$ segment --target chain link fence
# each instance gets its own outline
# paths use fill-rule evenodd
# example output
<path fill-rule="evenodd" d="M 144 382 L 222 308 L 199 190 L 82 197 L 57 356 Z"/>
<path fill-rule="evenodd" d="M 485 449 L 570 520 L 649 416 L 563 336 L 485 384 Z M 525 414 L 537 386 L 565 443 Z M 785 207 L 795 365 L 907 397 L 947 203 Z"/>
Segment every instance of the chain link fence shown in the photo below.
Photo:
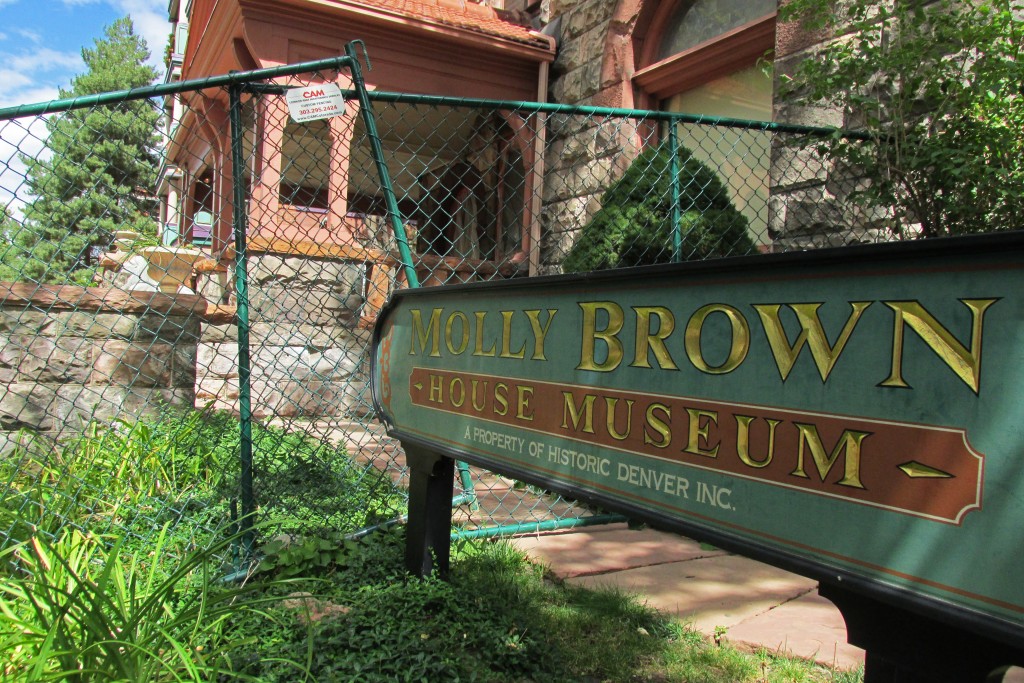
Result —
<path fill-rule="evenodd" d="M 858 175 L 824 162 L 814 147 L 827 131 L 654 112 L 629 112 L 529 103 L 470 101 L 365 91 L 351 58 L 0 111 L 0 200 L 4 205 L 0 262 L 0 545 L 72 527 L 145 539 L 164 528 L 178 529 L 183 548 L 203 533 L 252 518 L 270 521 L 281 534 L 348 533 L 397 520 L 404 514 L 407 473 L 401 449 L 374 418 L 368 384 L 369 342 L 376 316 L 394 289 L 722 257 L 887 239 L 889 214 L 857 202 Z M 607 522 L 611 517 L 496 475 L 460 467 L 455 522 L 469 535 Z M 320 97 L 335 82 L 344 90 L 344 113 L 297 123 L 287 100 Z"/>

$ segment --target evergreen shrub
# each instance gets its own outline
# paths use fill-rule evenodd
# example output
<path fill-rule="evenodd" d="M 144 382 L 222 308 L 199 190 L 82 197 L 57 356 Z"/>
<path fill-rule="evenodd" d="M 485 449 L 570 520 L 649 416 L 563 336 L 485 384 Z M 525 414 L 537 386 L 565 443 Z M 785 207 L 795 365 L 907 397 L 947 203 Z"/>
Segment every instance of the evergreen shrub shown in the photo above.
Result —
<path fill-rule="evenodd" d="M 666 145 L 658 145 L 642 152 L 622 176 L 602 196 L 602 207 L 582 230 L 576 243 L 562 264 L 563 272 L 580 272 L 672 262 L 675 250 L 672 220 L 671 153 Z M 680 147 L 677 153 L 680 220 L 680 260 L 696 260 L 751 253 L 756 249 L 748 233 L 748 221 L 732 204 L 725 186 L 718 176 L 686 148 Z"/>

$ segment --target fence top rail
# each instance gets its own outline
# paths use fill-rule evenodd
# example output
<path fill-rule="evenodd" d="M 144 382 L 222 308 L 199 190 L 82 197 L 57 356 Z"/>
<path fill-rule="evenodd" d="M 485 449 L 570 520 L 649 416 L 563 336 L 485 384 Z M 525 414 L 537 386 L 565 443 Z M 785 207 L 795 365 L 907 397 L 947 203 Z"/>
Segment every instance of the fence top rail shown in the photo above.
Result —
<path fill-rule="evenodd" d="M 604 107 L 523 101 L 512 101 L 413 94 L 382 91 L 369 91 L 368 95 L 371 101 L 502 110 L 512 110 L 538 113 L 635 118 L 753 130 L 822 136 L 838 136 L 850 139 L 871 139 L 867 133 L 828 127 L 819 127 L 686 113 L 638 109 Z M 346 98 L 355 97 L 355 91 L 342 91 Z"/>
<path fill-rule="evenodd" d="M 127 90 L 109 92 L 14 106 L 0 109 L 0 122 L 21 117 L 54 113 L 133 100 L 150 98 L 219 87 L 235 86 L 280 77 L 325 70 L 338 70 L 351 67 L 353 59 L 346 55 L 324 59 L 255 70 L 237 72 L 197 79 L 139 87 Z"/>
<path fill-rule="evenodd" d="M 696 114 L 650 110 L 522 101 L 513 101 L 376 91 L 367 92 L 371 101 L 498 110 L 511 110 L 555 114 L 632 118 L 725 127 L 730 128 L 820 136 L 838 136 L 850 139 L 869 139 L 865 132 Z M 218 87 L 245 85 L 280 77 L 325 70 L 351 69 L 354 59 L 348 55 L 276 67 L 231 73 L 209 77 L 55 100 L 0 109 L 0 121 L 35 115 L 40 115 Z M 284 87 L 267 84 L 257 90 L 266 94 L 283 93 Z M 356 98 L 355 90 L 344 90 L 345 99 Z"/>

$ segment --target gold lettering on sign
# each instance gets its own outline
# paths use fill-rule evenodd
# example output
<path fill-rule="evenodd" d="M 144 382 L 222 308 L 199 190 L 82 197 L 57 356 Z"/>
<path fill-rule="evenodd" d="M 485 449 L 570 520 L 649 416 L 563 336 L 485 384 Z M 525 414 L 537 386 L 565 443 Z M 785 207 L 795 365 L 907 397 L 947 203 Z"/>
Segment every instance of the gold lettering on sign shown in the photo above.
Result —
<path fill-rule="evenodd" d="M 895 387 L 909 387 L 902 374 L 905 327 L 909 326 L 942 361 L 976 394 L 980 392 L 980 377 L 983 321 L 986 310 L 999 299 L 963 299 L 959 300 L 971 311 L 972 321 L 969 350 L 917 301 L 889 301 L 883 302 L 894 311 L 895 317 L 893 335 L 891 374 L 880 386 Z"/>
<path fill-rule="evenodd" d="M 499 416 L 503 416 L 507 415 L 509 407 L 508 396 L 509 385 L 503 382 L 498 382 L 495 387 L 494 400 L 495 398 L 495 413 Z"/>
<path fill-rule="evenodd" d="M 464 352 L 468 346 L 470 338 L 470 328 L 468 319 L 464 313 L 460 311 L 454 311 L 448 318 L 445 325 L 445 344 L 450 354 L 458 355 Z M 453 341 L 453 327 L 456 320 L 460 322 L 462 333 L 460 342 L 456 345 Z"/>
<path fill-rule="evenodd" d="M 667 448 L 671 442 L 671 429 L 670 425 L 671 411 L 670 407 L 662 403 L 654 402 L 648 406 L 645 414 L 644 443 L 659 448 Z M 655 440 L 654 435 L 658 435 L 661 439 Z M 658 413 L 662 413 L 663 417 L 659 417 Z"/>
<path fill-rule="evenodd" d="M 583 329 L 581 357 L 577 370 L 589 370 L 601 372 L 611 372 L 621 363 L 624 353 L 622 343 L 617 337 L 624 324 L 623 309 L 613 302 L 585 302 L 578 304 L 583 312 Z M 607 356 L 603 363 L 596 363 L 595 346 L 598 340 L 602 341 L 607 349 Z M 601 330 L 597 330 L 597 311 L 604 311 L 608 317 L 607 326 Z"/>
<path fill-rule="evenodd" d="M 709 443 L 711 425 L 717 426 L 718 415 L 717 411 L 700 410 L 687 407 L 687 412 L 689 416 L 689 424 L 687 445 L 683 452 L 711 458 L 717 458 L 720 445 L 716 443 L 713 447 Z"/>
<path fill-rule="evenodd" d="M 548 318 L 547 322 L 542 328 L 539 318 L 541 311 L 538 309 L 524 311 L 530 323 L 535 339 L 534 349 L 531 360 L 547 360 L 544 351 L 544 345 L 546 337 L 557 312 L 557 309 L 547 309 Z"/>
<path fill-rule="evenodd" d="M 526 346 L 525 341 L 518 351 L 510 351 L 512 319 L 515 311 L 509 310 L 500 312 L 503 320 L 502 325 L 501 350 L 500 358 L 524 359 Z"/>
<path fill-rule="evenodd" d="M 476 311 L 474 314 L 476 322 L 476 340 L 473 355 L 480 357 L 494 357 L 496 354 L 494 343 L 486 352 L 483 348 L 484 324 L 486 312 Z"/>
<path fill-rule="evenodd" d="M 583 421 L 583 427 L 582 431 L 585 433 L 594 434 L 593 419 L 593 407 L 596 396 L 592 395 L 584 395 L 582 408 L 577 406 L 573 399 L 573 393 L 568 391 L 563 391 L 564 404 L 562 426 L 563 429 L 568 429 L 570 420 L 572 424 L 573 431 L 580 431 L 580 422 Z"/>
<path fill-rule="evenodd" d="M 656 361 L 661 369 L 678 370 L 666 346 L 665 341 L 675 329 L 675 319 L 671 311 L 664 307 L 656 306 L 653 307 L 633 307 L 636 314 L 636 338 L 634 360 L 631 367 L 652 368 L 649 359 L 649 353 L 653 352 Z M 651 317 L 658 318 L 658 331 L 652 335 L 651 330 Z"/>
<path fill-rule="evenodd" d="M 416 344 L 418 340 L 421 353 L 426 351 L 429 342 L 429 357 L 440 357 L 440 317 L 443 309 L 436 308 L 432 310 L 428 325 L 424 329 L 422 318 L 422 313 L 420 309 L 411 309 L 411 314 L 414 333 L 411 339 L 410 355 L 416 355 Z"/>
<path fill-rule="evenodd" d="M 813 424 L 795 423 L 799 433 L 799 442 L 796 468 L 790 474 L 797 477 L 809 478 L 805 470 L 805 451 L 809 452 L 823 483 L 841 454 L 845 453 L 844 477 L 838 481 L 838 485 L 864 489 L 860 476 L 861 455 L 862 443 L 871 433 L 844 429 L 830 455 L 826 455 L 825 448 L 817 429 Z"/>
<path fill-rule="evenodd" d="M 619 441 L 624 441 L 629 437 L 632 425 L 632 409 L 634 404 L 634 400 L 626 399 L 623 401 L 625 405 L 625 429 L 621 431 L 616 428 L 617 416 L 617 406 L 620 399 L 609 397 L 605 397 L 606 409 L 606 426 L 609 436 L 613 439 Z"/>
<path fill-rule="evenodd" d="M 851 312 L 833 347 L 830 343 L 818 316 L 819 303 L 787 304 L 795 314 L 802 329 L 791 346 L 779 316 L 781 304 L 757 304 L 753 305 L 760 318 L 782 380 L 786 380 L 804 346 L 808 346 L 822 381 L 826 381 L 844 349 L 863 312 L 873 302 L 850 302 Z"/>
<path fill-rule="evenodd" d="M 748 324 L 742 314 L 736 308 L 723 304 L 709 304 L 700 308 L 691 316 L 684 334 L 684 344 L 687 355 L 694 367 L 707 374 L 726 374 L 736 369 L 745 359 L 750 349 L 750 332 Z M 724 314 L 730 323 L 731 331 L 731 342 L 729 354 L 721 365 L 712 368 L 703 358 L 701 347 L 701 336 L 705 320 L 715 312 Z"/>
<path fill-rule="evenodd" d="M 738 458 L 746 465 L 753 468 L 762 468 L 768 466 L 772 461 L 774 455 L 776 427 L 781 424 L 780 420 L 766 418 L 764 422 L 768 423 L 769 435 L 766 455 L 759 460 L 752 457 L 750 451 L 750 425 L 757 418 L 753 416 L 742 415 L 736 414 L 735 418 L 737 425 L 737 436 L 736 445 Z"/>
<path fill-rule="evenodd" d="M 521 385 L 517 385 L 517 407 L 516 418 L 525 421 L 533 421 L 533 407 L 529 404 L 534 392 L 534 388 L 529 386 Z"/>

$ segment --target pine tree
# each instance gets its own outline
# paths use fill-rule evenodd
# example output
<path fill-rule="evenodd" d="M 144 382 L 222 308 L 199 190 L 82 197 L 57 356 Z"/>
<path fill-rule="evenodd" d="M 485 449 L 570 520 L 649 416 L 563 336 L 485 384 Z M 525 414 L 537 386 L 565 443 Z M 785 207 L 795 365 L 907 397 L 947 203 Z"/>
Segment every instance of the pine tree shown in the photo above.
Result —
<path fill-rule="evenodd" d="M 159 110 L 150 100 L 133 100 L 114 104 L 74 110 L 50 117 L 47 122 L 49 155 L 42 159 L 26 158 L 28 187 L 34 198 L 25 208 L 24 225 L 14 239 L 22 279 L 44 282 L 74 281 L 87 284 L 94 271 L 92 248 L 109 244 L 115 231 L 128 230 L 155 235 L 155 185 L 159 161 L 156 150 Z M 92 49 L 84 48 L 81 52 L 88 71 L 73 78 L 70 90 L 60 90 L 61 98 L 103 93 L 148 85 L 156 78 L 156 71 L 146 63 L 149 53 L 144 40 L 135 33 L 130 18 L 122 18 L 107 27 Z"/>
<path fill-rule="evenodd" d="M 8 263 L 17 261 L 14 256 L 17 252 L 13 242 L 21 227 L 12 216 L 9 207 L 0 205 L 0 281 L 13 281 L 19 279 L 19 270 Z"/>

